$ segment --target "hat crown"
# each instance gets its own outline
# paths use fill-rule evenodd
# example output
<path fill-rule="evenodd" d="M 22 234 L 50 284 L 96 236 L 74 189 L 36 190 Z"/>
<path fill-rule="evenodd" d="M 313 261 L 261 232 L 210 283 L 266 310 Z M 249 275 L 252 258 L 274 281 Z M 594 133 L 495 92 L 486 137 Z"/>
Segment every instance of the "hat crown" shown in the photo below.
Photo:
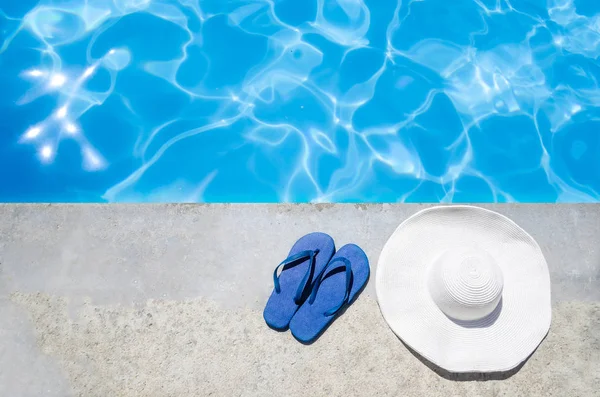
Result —
<path fill-rule="evenodd" d="M 492 257 L 487 252 L 470 248 L 461 248 L 446 250 L 431 264 L 428 277 L 428 288 L 433 300 L 444 314 L 456 320 L 467 321 L 479 320 L 488 316 L 497 308 L 502 296 L 503 284 L 503 276 L 500 268 Z"/>

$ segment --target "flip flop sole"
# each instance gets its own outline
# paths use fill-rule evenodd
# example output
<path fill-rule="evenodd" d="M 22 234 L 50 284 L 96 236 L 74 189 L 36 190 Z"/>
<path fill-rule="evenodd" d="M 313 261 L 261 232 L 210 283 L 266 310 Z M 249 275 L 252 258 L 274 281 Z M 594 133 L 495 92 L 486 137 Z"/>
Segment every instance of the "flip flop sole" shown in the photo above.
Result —
<path fill-rule="evenodd" d="M 331 260 L 341 257 L 346 259 L 350 262 L 352 271 L 351 285 L 348 297 L 348 301 L 335 315 L 326 315 L 325 313 L 338 305 L 343 301 L 346 291 L 346 281 L 345 266 L 334 266 L 332 273 L 324 278 L 318 290 L 313 303 L 306 301 L 294 315 L 289 325 L 291 331 L 295 338 L 304 343 L 310 343 L 318 338 L 340 313 L 352 303 L 367 283 L 370 275 L 370 270 L 367 256 L 361 248 L 353 244 L 349 244 L 339 249 Z M 327 269 L 328 275 L 331 270 Z"/>
<path fill-rule="evenodd" d="M 273 291 L 264 309 L 263 316 L 266 323 L 272 328 L 278 330 L 286 330 L 294 314 L 298 310 L 299 306 L 294 300 L 294 296 L 310 265 L 310 260 L 306 259 L 305 261 L 290 267 L 284 266 L 279 278 L 280 288 L 280 292 Z M 335 252 L 334 240 L 328 235 L 324 233 L 315 232 L 306 235 L 300 238 L 290 250 L 288 258 L 300 252 L 310 250 L 314 251 L 318 249 L 319 253 L 315 257 L 315 266 L 313 278 L 317 276 L 325 267 Z M 312 286 L 313 280 L 309 280 Z"/>

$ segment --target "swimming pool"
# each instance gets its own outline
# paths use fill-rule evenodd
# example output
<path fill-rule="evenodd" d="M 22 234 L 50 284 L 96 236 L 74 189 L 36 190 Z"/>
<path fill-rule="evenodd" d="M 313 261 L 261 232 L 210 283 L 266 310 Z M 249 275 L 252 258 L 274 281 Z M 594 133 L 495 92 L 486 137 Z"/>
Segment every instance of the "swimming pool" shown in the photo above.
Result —
<path fill-rule="evenodd" d="M 424 1 L 348 0 L 116 0 L 26 1 L 0 0 L 0 121 L 0 201 L 36 201 L 319 202 L 474 201 L 485 202 L 584 202 L 600 200 L 600 2 L 593 0 L 428 0 Z"/>

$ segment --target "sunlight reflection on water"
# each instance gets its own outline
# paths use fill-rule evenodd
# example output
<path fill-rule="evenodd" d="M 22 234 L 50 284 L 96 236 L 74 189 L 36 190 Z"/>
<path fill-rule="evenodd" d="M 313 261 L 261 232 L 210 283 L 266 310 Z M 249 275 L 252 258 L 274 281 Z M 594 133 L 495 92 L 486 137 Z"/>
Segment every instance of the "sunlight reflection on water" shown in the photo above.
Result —
<path fill-rule="evenodd" d="M 0 181 L 0 200 L 35 201 L 399 201 L 526 201 L 598 201 L 600 197 L 600 91 L 598 87 L 600 47 L 600 6 L 592 0 L 463 0 L 457 1 L 267 0 L 246 1 L 88 0 L 50 1 L 14 3 L 0 0 L 1 35 L 0 40 L 0 84 L 7 89 L 0 101 L 4 121 L 2 168 L 9 170 Z"/>

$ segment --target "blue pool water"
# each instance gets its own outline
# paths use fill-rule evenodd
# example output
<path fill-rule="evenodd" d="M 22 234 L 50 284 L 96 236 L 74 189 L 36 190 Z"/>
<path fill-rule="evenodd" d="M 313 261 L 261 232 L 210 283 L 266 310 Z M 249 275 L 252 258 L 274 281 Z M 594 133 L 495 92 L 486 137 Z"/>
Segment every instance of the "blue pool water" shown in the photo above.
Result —
<path fill-rule="evenodd" d="M 178 201 L 273 202 L 286 201 L 381 202 L 410 201 L 586 202 L 600 200 L 600 1 L 594 0 L 153 0 L 0 0 L 0 201 Z"/>

